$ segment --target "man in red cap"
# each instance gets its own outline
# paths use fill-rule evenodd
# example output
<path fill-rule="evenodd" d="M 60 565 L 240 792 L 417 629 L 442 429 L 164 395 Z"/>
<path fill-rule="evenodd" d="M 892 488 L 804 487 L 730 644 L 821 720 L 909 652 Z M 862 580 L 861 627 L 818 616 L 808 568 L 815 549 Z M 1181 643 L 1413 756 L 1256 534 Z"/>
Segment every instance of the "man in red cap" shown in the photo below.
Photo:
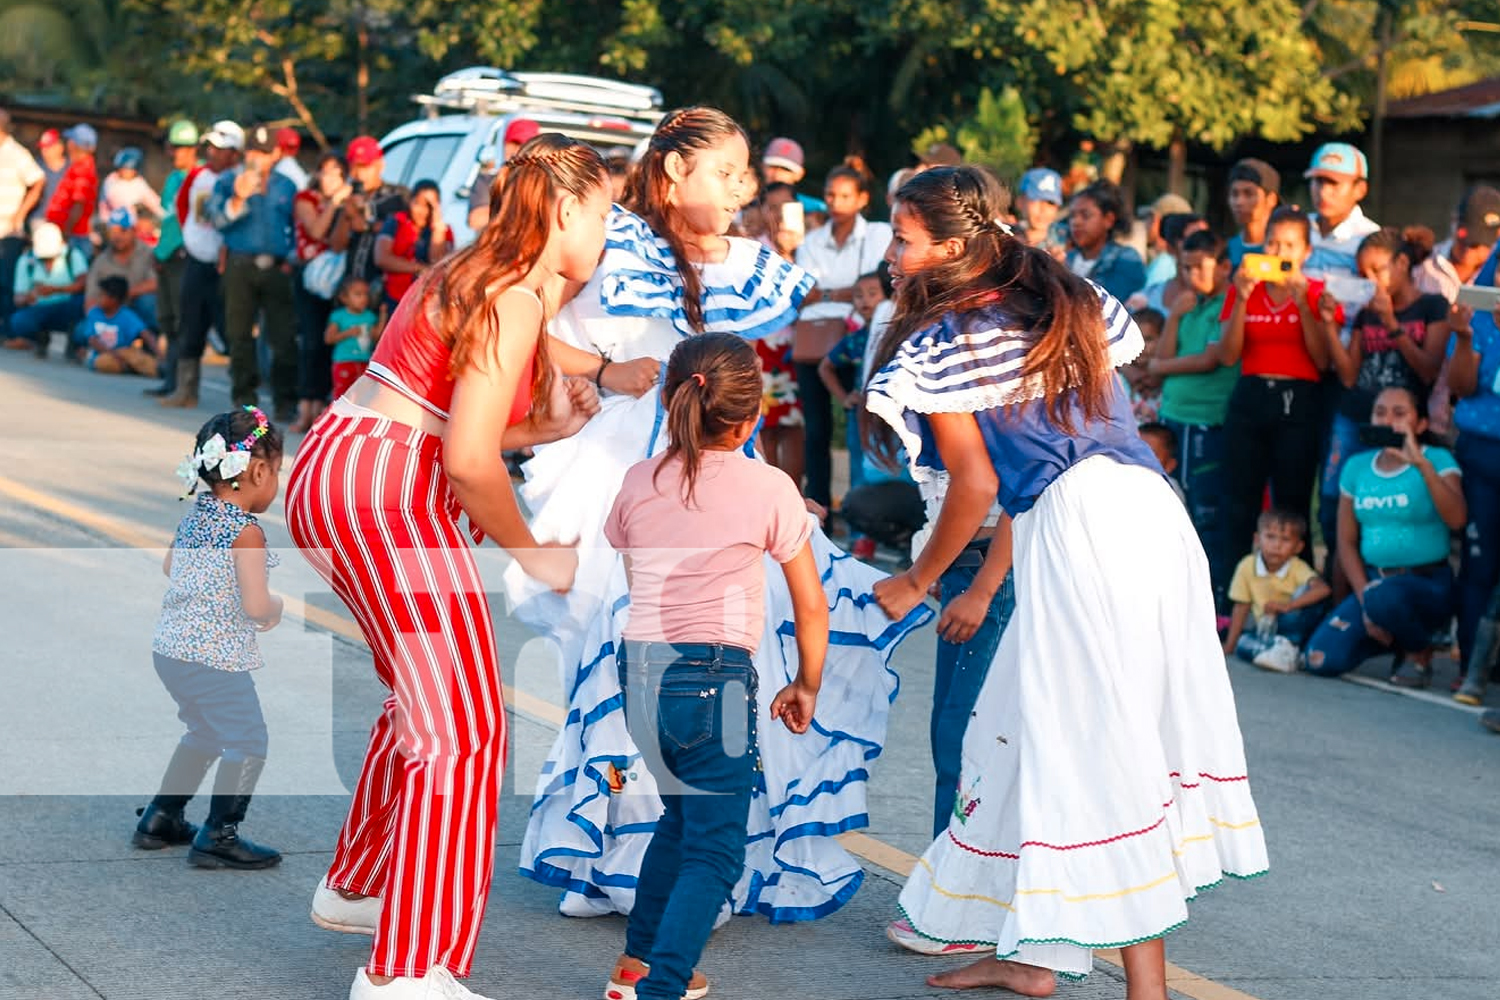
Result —
<path fill-rule="evenodd" d="M 287 127 L 282 127 L 275 132 L 276 147 L 274 172 L 279 173 L 291 180 L 299 192 L 307 188 L 309 176 L 297 159 L 301 144 L 301 138 L 297 130 Z"/>
<path fill-rule="evenodd" d="M 57 129 L 47 129 L 41 134 L 38 144 L 38 161 L 44 173 L 44 186 L 38 202 L 28 218 L 28 225 L 33 228 L 45 219 L 45 212 L 58 185 L 66 171 L 68 164 L 66 148 L 61 135 Z"/>
<path fill-rule="evenodd" d="M 490 213 L 490 199 L 493 183 L 497 175 L 498 165 L 491 159 L 482 163 L 469 193 L 467 221 L 470 229 L 477 234 L 487 224 Z M 539 125 L 533 120 L 518 117 L 512 119 L 504 129 L 502 143 L 502 161 L 509 161 L 524 144 L 541 133 Z"/>
<path fill-rule="evenodd" d="M 383 175 L 384 157 L 378 141 L 369 136 L 360 136 L 349 142 L 346 153 L 350 185 L 353 192 L 344 202 L 329 242 L 336 247 L 347 240 L 346 277 L 359 277 L 371 283 L 373 301 L 379 301 L 381 273 L 375 263 L 374 245 L 385 219 L 407 209 L 409 194 L 405 188 L 385 183 Z"/>

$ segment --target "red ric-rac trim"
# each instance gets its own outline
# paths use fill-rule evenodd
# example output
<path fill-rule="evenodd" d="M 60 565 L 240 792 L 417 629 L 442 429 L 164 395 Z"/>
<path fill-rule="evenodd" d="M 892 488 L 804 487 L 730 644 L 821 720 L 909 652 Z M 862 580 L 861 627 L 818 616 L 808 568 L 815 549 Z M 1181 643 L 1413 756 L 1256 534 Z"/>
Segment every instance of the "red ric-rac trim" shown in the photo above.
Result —
<path fill-rule="evenodd" d="M 1216 783 L 1229 783 L 1247 781 L 1249 775 L 1244 775 L 1229 777 L 1222 777 L 1199 771 L 1197 777 L 1204 778 Z M 1169 777 L 1177 779 L 1180 787 L 1185 788 L 1200 788 L 1201 782 L 1188 783 L 1181 780 L 1182 776 L 1180 772 L 1169 772 Z"/>
<path fill-rule="evenodd" d="M 1150 833 L 1163 825 L 1166 819 L 1166 811 L 1175 803 L 1174 799 L 1163 804 L 1163 815 L 1156 821 L 1146 827 L 1104 839 L 1061 845 L 1034 840 L 1022 842 L 1020 849 L 1034 847 L 1060 851 L 1065 851 L 1102 846 Z M 1018 860 L 1019 853 L 1004 851 L 986 851 L 967 844 L 958 839 L 950 828 L 945 832 L 953 844 L 970 853 L 980 856 Z M 1218 783 L 1229 783 L 1249 780 L 1248 776 L 1222 777 L 1200 772 L 1199 776 Z M 1179 782 L 1181 788 L 1193 788 L 1199 785 Z M 1169 777 L 1180 778 L 1180 772 L 1170 772 Z"/>

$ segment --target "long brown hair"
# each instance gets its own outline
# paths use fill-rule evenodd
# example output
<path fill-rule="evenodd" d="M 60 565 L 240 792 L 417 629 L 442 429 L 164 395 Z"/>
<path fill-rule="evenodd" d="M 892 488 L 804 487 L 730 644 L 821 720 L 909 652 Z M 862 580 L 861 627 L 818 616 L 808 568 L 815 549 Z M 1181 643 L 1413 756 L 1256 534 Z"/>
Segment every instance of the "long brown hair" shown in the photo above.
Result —
<path fill-rule="evenodd" d="M 1077 401 L 1087 421 L 1104 415 L 1114 383 L 1108 355 L 1101 302 L 1097 292 L 1047 253 L 1004 231 L 995 220 L 1010 208 L 1010 191 L 987 171 L 970 166 L 929 169 L 904 183 L 895 198 L 913 214 L 936 244 L 954 238 L 964 240 L 965 252 L 906 277 L 897 291 L 895 316 L 875 352 L 871 373 L 887 365 L 910 334 L 939 322 L 948 313 L 962 313 L 996 302 L 1015 325 L 1037 336 L 1027 353 L 1023 376 L 1040 380 L 1049 419 L 1067 433 L 1074 433 L 1072 406 Z M 880 444 L 890 446 L 890 440 L 882 435 Z"/>
<path fill-rule="evenodd" d="M 500 333 L 494 309 L 500 295 L 523 278 L 537 263 L 549 237 L 553 202 L 564 193 L 585 199 L 595 187 L 607 184 L 607 170 L 601 155 L 591 146 L 555 133 L 546 133 L 529 140 L 507 164 L 495 182 L 490 220 L 473 244 L 439 263 L 421 289 L 422 308 L 431 309 L 428 294 L 435 300 L 439 335 L 450 350 L 450 375 L 457 379 L 478 351 L 495 351 Z M 547 352 L 547 336 L 538 336 L 531 388 L 533 406 L 542 405 L 550 392 L 552 371 Z"/>
<path fill-rule="evenodd" d="M 672 111 L 663 118 L 650 138 L 646 152 L 631 174 L 624 205 L 639 215 L 667 242 L 674 256 L 683 285 L 684 308 L 690 327 L 700 333 L 703 329 L 703 287 L 697 270 L 688 260 L 681 230 L 686 227 L 677 211 L 669 204 L 669 193 L 673 183 L 665 167 L 666 156 L 675 152 L 682 157 L 691 172 L 695 155 L 735 135 L 749 142 L 744 129 L 728 115 L 714 108 L 695 106 Z"/>
<path fill-rule="evenodd" d="M 759 415 L 762 407 L 761 367 L 757 353 L 748 341 L 734 334 L 714 332 L 681 339 L 669 357 L 663 390 L 670 441 L 655 475 L 659 476 L 666 462 L 679 456 L 683 463 L 683 502 L 691 504 L 704 448 L 740 424 Z"/>

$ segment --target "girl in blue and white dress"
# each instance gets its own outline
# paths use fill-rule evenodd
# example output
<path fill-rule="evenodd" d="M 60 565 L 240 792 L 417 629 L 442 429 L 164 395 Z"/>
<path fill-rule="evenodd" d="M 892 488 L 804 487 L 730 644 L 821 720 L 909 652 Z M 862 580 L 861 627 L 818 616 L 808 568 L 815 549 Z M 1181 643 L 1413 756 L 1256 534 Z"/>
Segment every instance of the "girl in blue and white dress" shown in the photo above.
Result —
<path fill-rule="evenodd" d="M 562 912 L 579 917 L 631 910 L 640 864 L 661 806 L 654 783 L 626 729 L 614 653 L 630 610 L 623 561 L 603 538 L 603 524 L 629 466 L 666 449 L 666 433 L 656 380 L 662 364 L 682 338 L 703 332 L 731 332 L 752 340 L 787 327 L 812 282 L 805 272 L 754 241 L 723 236 L 739 207 L 740 179 L 750 160 L 744 132 L 732 119 L 713 109 L 689 108 L 665 116 L 639 165 L 629 200 L 640 215 L 617 208 L 609 220 L 605 254 L 592 280 L 561 310 L 553 325 L 552 357 L 570 374 L 587 372 L 604 391 L 600 412 L 574 437 L 537 448 L 521 491 L 536 537 L 581 538 L 575 588 L 565 597 L 547 591 L 515 572 L 506 578 L 516 615 L 557 644 L 569 712 L 541 774 L 521 854 L 521 873 L 564 889 Z M 867 823 L 865 788 L 872 762 L 882 750 L 889 707 L 899 684 L 888 660 L 901 638 L 931 617 L 924 606 L 891 620 L 872 602 L 871 589 L 881 574 L 849 557 L 814 529 L 811 542 L 829 604 L 831 639 L 818 711 L 810 731 L 798 737 L 762 726 L 763 782 L 752 799 L 745 870 L 733 894 L 733 909 L 782 921 L 813 919 L 834 911 L 852 896 L 863 878 L 861 867 L 832 837 Z M 766 720 L 770 695 L 798 673 L 790 596 L 774 572 L 765 591 L 765 634 L 755 657 Z"/>
<path fill-rule="evenodd" d="M 1130 1000 L 1166 1000 L 1162 936 L 1187 919 L 1186 901 L 1227 874 L 1247 878 L 1267 869 L 1264 839 L 1250 791 L 1232 693 L 1219 648 L 1206 558 L 1183 508 L 1137 431 L 1117 369 L 1143 349 L 1141 335 L 1120 304 L 993 222 L 1008 208 L 1008 193 L 973 167 L 925 171 L 897 193 L 891 261 L 899 308 L 867 389 L 867 406 L 895 432 L 882 435 L 885 455 L 903 444 L 916 480 L 947 485 L 931 540 L 910 569 L 876 586 L 876 600 L 892 615 L 911 609 L 971 536 L 997 494 L 1012 523 L 1016 605 L 965 732 L 959 798 L 948 826 L 922 857 L 899 898 L 903 917 L 887 931 L 902 945 L 924 953 L 989 952 L 975 964 L 928 980 L 939 987 L 1001 986 L 1034 997 L 1052 992 L 1056 973 L 1075 978 L 1091 971 L 1091 949 L 1122 947 Z"/>

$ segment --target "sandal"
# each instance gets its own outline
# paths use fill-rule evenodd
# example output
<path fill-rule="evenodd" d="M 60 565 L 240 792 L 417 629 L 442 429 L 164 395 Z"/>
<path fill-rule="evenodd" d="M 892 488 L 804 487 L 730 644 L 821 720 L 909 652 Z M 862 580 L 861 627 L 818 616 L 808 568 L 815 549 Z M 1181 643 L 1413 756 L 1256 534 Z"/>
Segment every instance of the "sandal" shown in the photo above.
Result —
<path fill-rule="evenodd" d="M 1390 677 L 1390 683 L 1396 686 L 1412 689 L 1425 689 L 1430 686 L 1432 679 L 1432 668 L 1418 663 L 1408 658 L 1397 667 Z"/>

